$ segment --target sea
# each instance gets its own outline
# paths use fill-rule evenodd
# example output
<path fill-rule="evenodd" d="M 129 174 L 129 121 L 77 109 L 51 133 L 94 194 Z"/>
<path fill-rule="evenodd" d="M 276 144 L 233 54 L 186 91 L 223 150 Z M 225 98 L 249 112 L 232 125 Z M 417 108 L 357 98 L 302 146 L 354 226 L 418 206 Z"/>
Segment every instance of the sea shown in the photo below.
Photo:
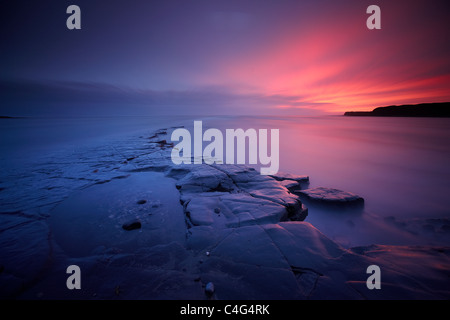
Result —
<path fill-rule="evenodd" d="M 22 209 L 21 197 L 13 197 L 11 189 L 15 187 L 30 194 L 35 193 L 33 179 L 39 179 L 39 175 L 32 175 L 44 167 L 53 154 L 61 155 L 67 152 L 68 160 L 73 151 L 90 153 L 95 158 L 94 146 L 127 143 L 135 136 L 152 133 L 157 129 L 182 126 L 191 128 L 194 120 L 202 120 L 204 128 L 233 129 L 279 129 L 279 171 L 294 174 L 310 176 L 309 188 L 322 187 L 334 188 L 357 194 L 364 198 L 364 206 L 353 209 L 329 207 L 313 202 L 307 202 L 308 214 L 306 220 L 327 236 L 347 248 L 373 244 L 400 245 L 450 245 L 450 118 L 355 117 L 335 116 L 172 116 L 49 118 L 24 118 L 0 119 L 0 200 L 0 214 Z M 65 160 L 58 165 L 68 168 L 75 164 Z M 20 177 L 28 176 L 26 183 L 21 184 Z M 40 198 L 33 202 L 38 206 Z"/>

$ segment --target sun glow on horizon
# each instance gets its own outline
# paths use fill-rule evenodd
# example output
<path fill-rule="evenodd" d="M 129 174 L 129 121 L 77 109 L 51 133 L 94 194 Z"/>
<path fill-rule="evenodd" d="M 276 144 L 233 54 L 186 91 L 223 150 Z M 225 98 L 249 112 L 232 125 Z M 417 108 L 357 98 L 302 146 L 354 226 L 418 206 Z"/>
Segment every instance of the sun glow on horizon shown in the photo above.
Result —
<path fill-rule="evenodd" d="M 437 40 L 430 38 L 429 30 L 424 27 L 414 32 L 405 26 L 399 26 L 398 18 L 402 16 L 404 7 L 393 3 L 392 7 L 384 6 L 386 13 L 383 17 L 383 28 L 379 30 L 368 30 L 365 26 L 366 16 L 353 10 L 337 15 L 327 11 L 313 19 L 306 17 L 306 22 L 284 21 L 282 30 L 275 35 L 268 35 L 265 44 L 242 50 L 241 54 L 224 57 L 214 71 L 220 76 L 215 78 L 216 83 L 232 83 L 241 88 L 250 87 L 264 93 L 268 96 L 283 95 L 287 99 L 282 103 L 276 102 L 268 107 L 273 110 L 296 111 L 306 108 L 328 113 L 339 113 L 347 111 L 368 111 L 380 106 L 450 101 L 450 70 L 449 61 L 441 56 L 439 52 L 445 46 L 443 38 Z M 414 16 L 420 14 L 414 10 Z"/>
<path fill-rule="evenodd" d="M 97 20 L 104 12 L 101 4 L 91 3 L 82 18 L 85 29 L 68 31 L 64 24 L 61 29 L 55 28 L 55 21 L 51 10 L 43 17 L 31 13 L 40 6 L 34 3 L 23 17 L 20 10 L 9 13 L 13 20 L 23 21 L 20 25 L 9 22 L 2 38 L 5 48 L 0 86 L 8 90 L 2 113 L 22 112 L 77 113 L 77 101 L 90 106 L 82 112 L 109 113 L 113 108 L 120 114 L 130 112 L 138 113 L 147 112 L 229 114 L 338 114 L 347 111 L 367 111 L 379 106 L 440 102 L 450 101 L 450 30 L 448 20 L 448 2 L 437 0 L 431 5 L 424 0 L 410 2 L 378 0 L 381 11 L 381 29 L 369 30 L 366 23 L 369 16 L 366 12 L 369 3 L 357 0 L 341 1 L 280 1 L 228 0 L 188 4 L 184 1 L 138 2 L 131 8 L 124 0 L 108 6 L 108 14 Z M 40 109 L 30 110 L 29 99 L 40 101 Z M 36 52 L 30 60 L 29 52 Z"/>

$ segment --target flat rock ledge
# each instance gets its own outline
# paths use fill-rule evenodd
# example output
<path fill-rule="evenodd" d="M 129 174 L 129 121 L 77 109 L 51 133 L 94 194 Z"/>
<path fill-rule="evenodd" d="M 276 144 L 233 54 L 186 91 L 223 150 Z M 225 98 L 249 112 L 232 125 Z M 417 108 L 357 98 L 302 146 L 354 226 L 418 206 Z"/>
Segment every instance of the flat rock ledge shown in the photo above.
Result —
<path fill-rule="evenodd" d="M 295 191 L 295 193 L 301 196 L 304 196 L 310 200 L 324 203 L 341 204 L 364 204 L 364 199 L 360 196 L 356 194 L 350 192 L 344 191 L 338 189 L 323 187 L 318 187 L 309 189 Z"/>
<path fill-rule="evenodd" d="M 173 167 L 166 175 L 177 180 L 176 186 L 180 193 L 180 201 L 183 206 L 186 217 L 186 221 L 189 228 L 199 226 L 212 226 L 216 228 L 227 228 L 266 223 L 276 223 L 282 221 L 303 221 L 309 212 L 297 195 L 291 193 L 281 180 L 261 175 L 254 169 L 249 167 L 236 165 L 202 165 L 179 166 Z M 299 182 L 291 180 L 291 184 Z"/>
<path fill-rule="evenodd" d="M 345 249 L 304 220 L 308 212 L 303 203 L 315 198 L 319 201 L 341 203 L 362 200 L 353 194 L 330 188 L 307 189 L 308 177 L 282 173 L 264 177 L 252 168 L 235 165 L 173 165 L 170 159 L 170 129 L 161 129 L 152 135 L 115 143 L 113 153 L 107 145 L 79 153 L 80 164 L 68 166 L 67 155 L 63 154 L 59 162 L 44 163 L 39 169 L 45 173 L 37 179 L 33 176 L 10 185 L 0 193 L 9 195 L 10 202 L 2 202 L 0 242 L 0 298 L 26 299 L 254 299 L 450 299 L 450 247 L 371 245 Z M 82 271 L 82 290 L 66 290 L 67 265 L 79 265 Z M 369 265 L 378 265 L 381 271 L 381 290 L 370 290 L 366 284 Z M 137 220 L 142 224 L 138 231 L 123 230 L 123 224 Z M 54 186 L 58 180 L 64 192 L 46 194 L 48 185 Z M 23 187 L 25 182 L 35 182 L 34 193 Z M 24 196 L 35 196 L 34 201 L 22 201 Z M 44 206 L 41 199 L 59 204 Z M 37 213 L 49 207 L 46 217 Z M 53 174 L 59 170 L 62 174 L 56 181 Z M 20 207 L 19 203 L 27 203 L 29 207 Z M 393 224 L 402 222 L 392 219 Z"/>

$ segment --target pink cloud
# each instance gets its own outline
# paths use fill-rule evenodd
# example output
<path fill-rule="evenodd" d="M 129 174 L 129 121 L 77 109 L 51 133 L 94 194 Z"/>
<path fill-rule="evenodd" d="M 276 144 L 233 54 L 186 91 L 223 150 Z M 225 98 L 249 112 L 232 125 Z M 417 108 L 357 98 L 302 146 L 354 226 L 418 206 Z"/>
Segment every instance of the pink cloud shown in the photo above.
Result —
<path fill-rule="evenodd" d="M 410 25 L 410 29 L 398 23 L 399 19 L 404 19 L 407 14 L 411 21 L 420 15 L 421 6 L 414 6 L 405 11 L 404 6 L 383 6 L 387 13 L 383 18 L 383 30 L 369 31 L 365 26 L 365 14 L 355 14 L 355 10 L 341 13 L 325 12 L 300 24 L 284 22 L 277 37 L 272 36 L 267 38 L 264 44 L 257 45 L 254 50 L 222 60 L 215 73 L 209 80 L 216 83 L 234 84 L 245 92 L 246 88 L 262 92 L 268 95 L 282 94 L 295 96 L 300 95 L 302 99 L 295 102 L 310 103 L 322 111 L 339 112 L 350 110 L 368 110 L 381 105 L 444 101 L 450 101 L 450 64 L 445 52 L 439 52 L 442 42 L 439 38 L 439 34 L 442 30 L 438 21 L 432 21 L 427 25 Z M 298 109 L 299 104 L 274 104 L 273 109 Z"/>

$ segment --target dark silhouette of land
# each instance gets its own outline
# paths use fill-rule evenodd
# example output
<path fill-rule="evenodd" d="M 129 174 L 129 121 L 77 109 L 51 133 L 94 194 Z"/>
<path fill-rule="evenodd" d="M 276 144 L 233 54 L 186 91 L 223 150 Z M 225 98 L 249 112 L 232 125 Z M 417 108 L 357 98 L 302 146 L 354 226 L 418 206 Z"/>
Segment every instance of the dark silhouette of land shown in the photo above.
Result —
<path fill-rule="evenodd" d="M 379 107 L 371 111 L 350 111 L 343 114 L 346 116 L 368 116 L 391 117 L 450 117 L 450 102 L 444 102 L 442 103 L 427 103 L 412 105 L 407 105 Z"/>
<path fill-rule="evenodd" d="M 24 119 L 29 117 L 17 116 L 8 116 L 0 115 L 0 119 Z"/>

